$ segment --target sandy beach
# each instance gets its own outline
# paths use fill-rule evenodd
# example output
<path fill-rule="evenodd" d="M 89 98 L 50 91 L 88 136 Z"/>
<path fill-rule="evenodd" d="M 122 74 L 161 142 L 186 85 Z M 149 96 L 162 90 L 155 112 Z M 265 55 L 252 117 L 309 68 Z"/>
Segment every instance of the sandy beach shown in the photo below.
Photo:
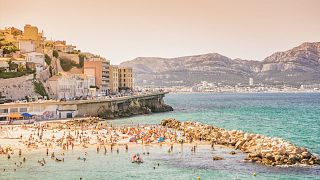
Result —
<path fill-rule="evenodd" d="M 173 145 L 182 142 L 182 134 L 178 131 L 158 125 L 138 125 L 115 127 L 106 123 L 100 122 L 98 118 L 87 118 L 73 121 L 54 121 L 42 122 L 25 125 L 2 125 L 0 128 L 0 155 L 5 155 L 9 157 L 16 155 L 23 156 L 23 154 L 33 152 L 44 152 L 55 158 L 52 152 L 57 151 L 65 151 L 72 150 L 75 148 L 96 148 L 96 152 L 117 151 L 121 148 L 128 150 L 132 146 L 144 146 L 153 145 L 168 146 L 168 152 L 172 151 Z M 194 146 L 202 144 L 210 144 L 204 141 L 202 142 L 193 142 Z M 55 159 L 58 161 L 61 159 Z"/>

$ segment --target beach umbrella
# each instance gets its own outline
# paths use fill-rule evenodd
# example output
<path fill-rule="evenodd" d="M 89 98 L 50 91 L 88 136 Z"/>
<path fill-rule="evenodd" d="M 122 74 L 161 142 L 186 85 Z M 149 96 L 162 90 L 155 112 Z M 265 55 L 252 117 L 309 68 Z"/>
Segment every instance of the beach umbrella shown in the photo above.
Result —
<path fill-rule="evenodd" d="M 23 116 L 21 114 L 17 113 L 11 113 L 11 115 L 10 113 L 8 117 L 11 119 L 16 119 L 23 118 Z"/>
<path fill-rule="evenodd" d="M 129 140 L 129 142 L 137 142 L 137 141 L 136 137 L 131 137 Z"/>
<path fill-rule="evenodd" d="M 30 114 L 26 112 L 27 113 L 24 113 L 20 114 L 24 117 L 30 117 L 34 116 Z"/>
<path fill-rule="evenodd" d="M 159 137 L 158 140 L 158 142 L 162 142 L 166 139 L 163 137 Z"/>

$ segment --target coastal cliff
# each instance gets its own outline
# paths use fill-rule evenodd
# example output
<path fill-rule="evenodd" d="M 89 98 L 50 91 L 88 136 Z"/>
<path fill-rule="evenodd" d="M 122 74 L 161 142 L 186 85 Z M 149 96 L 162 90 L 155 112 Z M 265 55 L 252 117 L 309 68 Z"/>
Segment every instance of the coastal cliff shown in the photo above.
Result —
<path fill-rule="evenodd" d="M 163 99 L 166 93 L 159 93 L 157 94 L 153 94 L 145 96 L 137 97 L 133 97 L 121 99 L 106 101 L 97 102 L 91 103 L 86 103 L 78 104 L 78 117 L 89 116 L 97 116 L 104 119 L 111 119 L 123 117 L 129 117 L 134 115 L 138 115 L 154 113 L 162 112 L 173 111 L 173 108 L 165 103 Z"/>

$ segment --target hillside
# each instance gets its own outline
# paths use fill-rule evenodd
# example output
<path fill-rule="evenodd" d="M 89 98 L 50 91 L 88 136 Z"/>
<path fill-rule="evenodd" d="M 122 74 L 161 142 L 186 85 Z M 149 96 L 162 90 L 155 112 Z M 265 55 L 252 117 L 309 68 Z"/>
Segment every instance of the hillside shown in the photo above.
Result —
<path fill-rule="evenodd" d="M 156 85 L 160 86 L 185 85 L 192 85 L 201 81 L 206 81 L 234 85 L 239 83 L 244 84 L 248 84 L 248 80 L 250 77 L 254 78 L 255 83 L 272 84 L 289 84 L 294 85 L 320 83 L 320 78 L 319 74 L 320 70 L 320 42 L 314 43 L 304 43 L 299 46 L 284 52 L 278 52 L 269 56 L 262 61 L 236 59 L 232 59 L 216 53 L 211 53 L 207 54 L 174 58 L 140 57 L 121 63 L 120 66 L 124 66 L 133 67 L 134 71 L 135 81 L 136 85 Z"/>

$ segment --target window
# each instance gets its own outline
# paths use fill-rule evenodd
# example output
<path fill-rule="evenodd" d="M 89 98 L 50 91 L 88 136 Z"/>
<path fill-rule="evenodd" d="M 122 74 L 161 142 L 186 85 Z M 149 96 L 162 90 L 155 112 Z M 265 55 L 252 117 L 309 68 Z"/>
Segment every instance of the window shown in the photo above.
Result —
<path fill-rule="evenodd" d="M 27 112 L 27 108 L 26 107 L 22 107 L 21 109 L 20 107 L 20 112 Z"/>
<path fill-rule="evenodd" d="M 11 108 L 10 111 L 10 113 L 13 113 L 18 112 L 18 108 Z"/>
<path fill-rule="evenodd" d="M 6 119 L 6 117 L 0 117 L 0 121 L 5 121 Z"/>
<path fill-rule="evenodd" d="M 8 113 L 8 109 L 0 109 L 0 114 L 4 113 Z"/>

